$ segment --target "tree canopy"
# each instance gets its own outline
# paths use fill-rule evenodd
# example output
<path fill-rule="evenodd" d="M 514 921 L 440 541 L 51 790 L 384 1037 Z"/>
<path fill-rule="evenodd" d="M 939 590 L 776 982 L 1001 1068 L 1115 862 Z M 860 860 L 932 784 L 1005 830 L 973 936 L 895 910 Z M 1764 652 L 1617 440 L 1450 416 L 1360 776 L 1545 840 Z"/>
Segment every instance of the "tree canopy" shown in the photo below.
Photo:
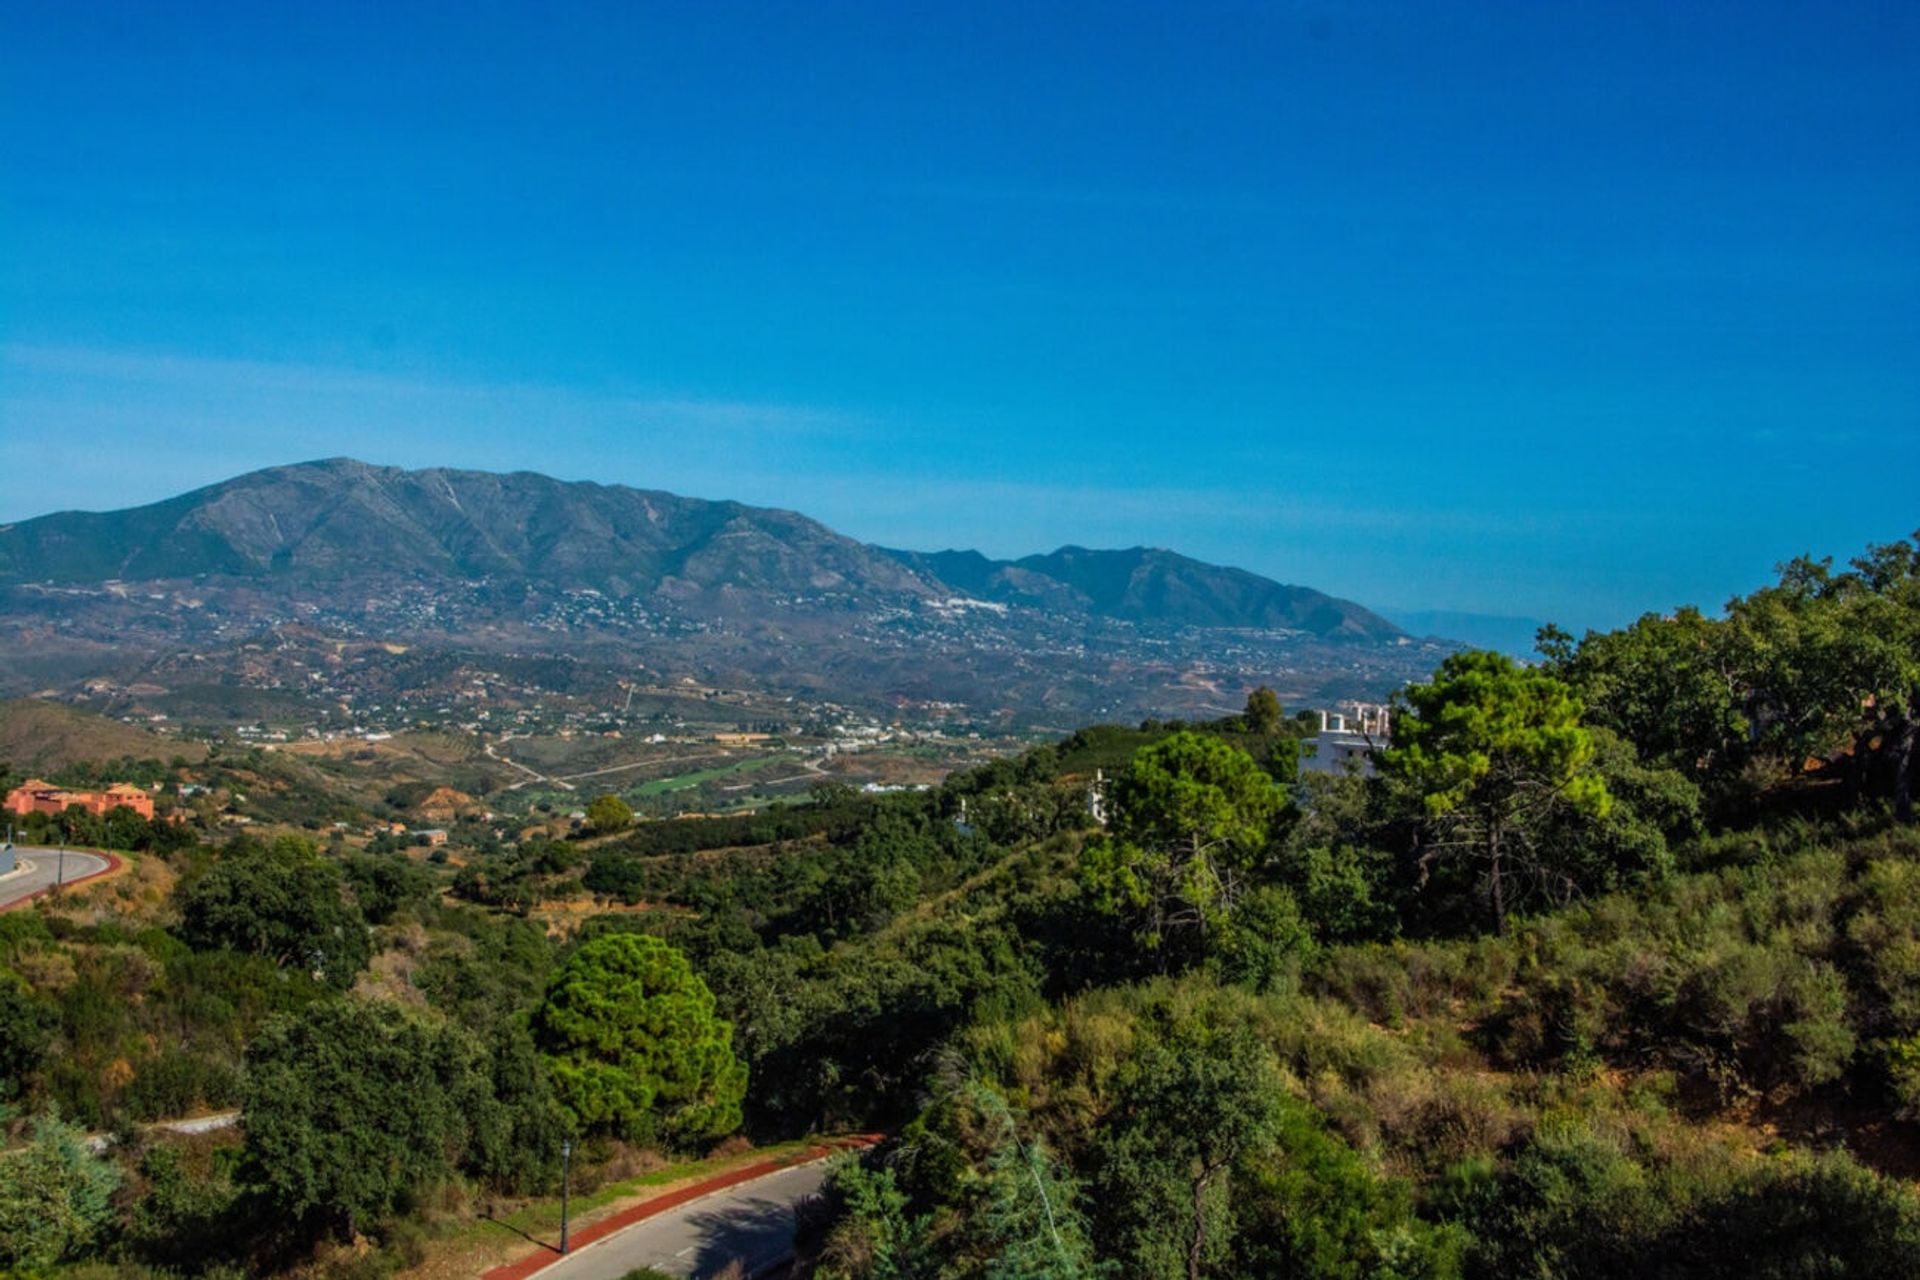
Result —
<path fill-rule="evenodd" d="M 1177 933 L 1191 939 L 1228 928 L 1235 910 L 1270 848 L 1287 802 L 1284 793 L 1248 754 L 1217 738 L 1184 730 L 1137 752 L 1125 773 L 1114 781 L 1111 800 L 1113 817 L 1109 833 L 1088 843 L 1081 865 L 1082 882 L 1105 909 L 1130 915 L 1142 943 L 1158 949 Z"/>
<path fill-rule="evenodd" d="M 1702 787 L 1714 812 L 1728 818 L 1750 810 L 1760 794 L 1780 783 L 1815 774 L 1842 782 L 1849 800 L 1883 798 L 1903 822 L 1913 818 L 1915 755 L 1920 746 L 1920 536 L 1873 547 L 1840 570 L 1828 559 L 1800 558 L 1780 566 L 1777 582 L 1729 602 L 1723 620 L 1690 608 L 1666 616 L 1650 614 L 1620 631 L 1589 634 L 1576 645 L 1561 632 L 1548 639 L 1553 672 L 1573 684 L 1591 710 L 1592 720 L 1631 740 L 1647 763 L 1679 769 Z"/>
<path fill-rule="evenodd" d="M 534 1035 L 550 1069 L 559 1101 L 577 1128 L 692 1142 L 721 1136 L 740 1126 L 748 1072 L 732 1051 L 732 1025 L 716 1016 L 714 996 L 677 949 L 655 936 L 614 932 L 585 942 L 554 975 L 534 1019 Z"/>
<path fill-rule="evenodd" d="M 82 1132 L 49 1116 L 35 1122 L 31 1141 L 24 1150 L 0 1155 L 0 1265 L 11 1276 L 15 1266 L 30 1274 L 81 1254 L 105 1230 L 113 1215 L 111 1199 L 123 1179 L 118 1167 L 87 1150 Z"/>
<path fill-rule="evenodd" d="M 1110 1136 L 1099 1189 L 1119 1227 L 1120 1247 L 1135 1274 L 1198 1278 L 1227 1256 L 1232 1215 L 1227 1177 L 1244 1154 L 1274 1140 L 1283 1089 L 1267 1050 L 1241 1028 L 1172 1044 L 1150 1046 L 1127 1068 L 1115 1112 L 1105 1120 Z"/>
<path fill-rule="evenodd" d="M 635 818 L 634 812 L 629 804 L 618 795 L 604 794 L 595 798 L 589 805 L 586 811 L 588 821 L 597 833 L 616 833 L 625 830 L 633 825 Z"/>
<path fill-rule="evenodd" d="M 1546 823 L 1563 808 L 1594 818 L 1607 814 L 1613 801 L 1599 773 L 1590 767 L 1595 753 L 1591 734 L 1581 725 L 1582 704 L 1565 682 L 1495 652 L 1477 651 L 1449 655 L 1429 683 L 1410 686 L 1401 693 L 1392 746 L 1382 755 L 1385 770 L 1414 788 L 1430 825 L 1430 857 L 1453 855 L 1474 858 L 1483 868 L 1486 898 L 1495 926 L 1503 929 L 1515 889 L 1509 878 L 1515 869 L 1551 891 L 1555 870 L 1541 854 L 1539 838 Z"/>
<path fill-rule="evenodd" d="M 1243 717 L 1249 732 L 1264 735 L 1271 735 L 1278 732 L 1282 724 L 1284 716 L 1282 705 L 1277 695 L 1270 687 L 1262 686 L 1249 693 Z"/>
<path fill-rule="evenodd" d="M 391 1212 L 447 1179 L 506 1122 L 493 1098 L 486 1055 L 472 1036 L 457 1026 L 413 1014 L 389 1002 L 343 997 L 317 1001 L 300 1014 L 270 1020 L 250 1049 L 244 1109 L 246 1178 L 278 1211 L 295 1220 L 351 1230 L 356 1223 Z"/>
<path fill-rule="evenodd" d="M 337 989 L 346 989 L 368 961 L 370 948 L 365 921 L 359 909 L 345 898 L 340 865 L 320 855 L 308 841 L 284 836 L 267 845 L 235 842 L 199 876 L 183 881 L 176 893 L 181 916 L 180 934 L 191 946 L 223 948 L 266 956 L 280 965 L 311 971 Z"/>

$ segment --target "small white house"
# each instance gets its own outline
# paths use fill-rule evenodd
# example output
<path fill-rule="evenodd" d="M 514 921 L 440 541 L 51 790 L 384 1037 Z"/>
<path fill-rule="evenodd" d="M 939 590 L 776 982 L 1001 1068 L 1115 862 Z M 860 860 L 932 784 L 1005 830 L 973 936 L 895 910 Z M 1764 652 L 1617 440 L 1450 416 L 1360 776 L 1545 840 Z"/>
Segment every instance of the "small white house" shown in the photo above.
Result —
<path fill-rule="evenodd" d="M 1375 771 L 1371 753 L 1387 748 L 1390 737 L 1390 715 L 1387 707 L 1374 704 L 1342 704 L 1343 710 L 1320 711 L 1320 727 L 1300 762 L 1302 771 L 1336 774 L 1354 772 L 1371 777 Z"/>

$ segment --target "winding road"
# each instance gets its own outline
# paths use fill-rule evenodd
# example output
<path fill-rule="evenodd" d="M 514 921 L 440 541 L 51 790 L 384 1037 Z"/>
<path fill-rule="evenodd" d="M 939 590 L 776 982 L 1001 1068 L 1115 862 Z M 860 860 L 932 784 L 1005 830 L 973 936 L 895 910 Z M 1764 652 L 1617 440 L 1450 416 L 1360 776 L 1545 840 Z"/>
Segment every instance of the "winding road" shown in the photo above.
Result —
<path fill-rule="evenodd" d="M 530 776 L 525 780 L 510 785 L 505 789 L 509 791 L 517 790 L 535 781 L 549 784 L 569 791 L 576 790 L 569 782 L 556 778 L 551 778 L 517 761 L 497 753 L 495 742 L 483 741 L 483 753 L 491 759 L 519 770 Z M 511 740 L 511 735 L 505 735 L 500 740 L 501 745 Z"/>
<path fill-rule="evenodd" d="M 824 1158 L 774 1171 L 746 1182 L 707 1194 L 581 1246 L 563 1258 L 536 1261 L 537 1270 L 513 1268 L 518 1274 L 537 1274 L 539 1280 L 618 1280 L 633 1270 L 649 1267 L 669 1275 L 694 1280 L 715 1276 L 737 1261 L 748 1278 L 764 1276 L 790 1260 L 794 1244 L 797 1208 L 820 1193 L 829 1172 L 829 1162 Z M 488 1274 L 503 1277 L 509 1268 Z"/>
<path fill-rule="evenodd" d="M 68 884 L 105 873 L 114 865 L 106 855 L 70 849 L 63 854 L 58 850 L 16 846 L 14 850 L 20 870 L 0 878 L 0 911 L 14 906 L 61 883 Z"/>

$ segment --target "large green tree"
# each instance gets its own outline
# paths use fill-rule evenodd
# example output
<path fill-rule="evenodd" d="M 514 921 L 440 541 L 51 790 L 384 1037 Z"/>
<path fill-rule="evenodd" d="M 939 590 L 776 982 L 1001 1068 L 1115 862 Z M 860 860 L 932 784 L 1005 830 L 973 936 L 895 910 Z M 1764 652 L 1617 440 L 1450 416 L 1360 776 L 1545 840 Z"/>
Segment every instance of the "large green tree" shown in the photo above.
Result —
<path fill-rule="evenodd" d="M 982 1223 L 993 1251 L 983 1270 L 984 1280 L 1088 1280 L 1097 1274 L 1077 1182 L 1037 1134 L 1023 1137 L 1013 1112 L 999 1092 L 976 1079 L 970 1083 L 966 1094 L 987 1128 L 990 1147 L 981 1187 L 984 1201 Z"/>
<path fill-rule="evenodd" d="M 1248 754 L 1217 738 L 1184 730 L 1139 751 L 1112 787 L 1110 830 L 1087 844 L 1081 863 L 1082 882 L 1104 909 L 1129 915 L 1142 942 L 1156 949 L 1175 939 L 1192 944 L 1231 928 L 1235 912 L 1267 856 L 1286 805 L 1284 793 Z"/>
<path fill-rule="evenodd" d="M 1838 573 L 1827 560 L 1798 559 L 1782 567 L 1778 583 L 1729 604 L 1728 622 L 1755 745 L 1779 757 L 1786 771 L 1796 771 L 1808 757 L 1843 757 L 1847 780 L 1855 792 L 1885 796 L 1903 821 L 1913 818 L 1914 762 L 1920 743 L 1920 533 L 1914 539 L 1873 547 Z"/>
<path fill-rule="evenodd" d="M 635 815 L 629 804 L 618 795 L 604 794 L 595 798 L 587 808 L 587 819 L 595 831 L 604 834 L 620 832 L 633 825 Z"/>
<path fill-rule="evenodd" d="M 1270 687 L 1260 686 L 1248 695 L 1243 716 L 1248 732 L 1264 735 L 1271 735 L 1278 732 L 1284 720 L 1282 705 L 1276 693 Z"/>
<path fill-rule="evenodd" d="M 1553 672 L 1572 683 L 1588 708 L 1590 721 L 1624 735 L 1648 765 L 1680 770 L 1701 786 L 1720 815 L 1738 814 L 1750 807 L 1756 791 L 1802 774 L 1811 762 L 1844 780 L 1852 798 L 1871 796 L 1889 800 L 1903 820 L 1913 816 L 1916 753 L 1920 751 L 1920 534 L 1914 538 L 1873 547 L 1840 570 L 1829 560 L 1803 557 L 1780 566 L 1776 583 L 1729 602 L 1725 619 L 1711 619 L 1692 608 L 1646 617 L 1619 631 L 1588 634 L 1576 647 L 1563 632 L 1542 633 Z"/>
<path fill-rule="evenodd" d="M 1648 614 L 1618 631 L 1590 633 L 1575 647 L 1563 633 L 1543 636 L 1543 651 L 1549 653 L 1551 673 L 1568 681 L 1582 698 L 1587 722 L 1616 731 L 1633 744 L 1639 757 L 1650 766 L 1675 768 L 1699 783 L 1737 766 L 1745 754 L 1747 729 L 1740 678 L 1726 624 L 1690 607 L 1666 615 Z"/>
<path fill-rule="evenodd" d="M 1555 819 L 1568 811 L 1596 818 L 1611 810 L 1612 798 L 1593 764 L 1593 736 L 1581 725 L 1582 704 L 1564 681 L 1489 650 L 1449 655 L 1429 683 L 1410 686 L 1400 694 L 1391 747 L 1382 756 L 1387 773 L 1409 785 L 1418 797 L 1426 820 L 1423 868 L 1443 858 L 1475 862 L 1494 927 L 1504 930 L 1509 909 L 1535 888 L 1550 897 L 1566 895 L 1566 874 L 1543 844 L 1543 836 Z"/>
<path fill-rule="evenodd" d="M 584 943 L 555 974 L 532 1024 L 536 1041 L 545 1057 L 560 1103 L 578 1128 L 691 1143 L 716 1137 L 739 1127 L 748 1071 L 732 1050 L 732 1026 L 714 1014 L 714 996 L 680 952 L 661 938 L 616 932 Z"/>
<path fill-rule="evenodd" d="M 364 916 L 345 894 L 340 866 L 319 854 L 309 842 L 285 836 L 268 844 L 235 842 L 201 873 L 183 880 L 175 895 L 181 913 L 180 936 L 195 948 L 222 948 L 267 956 L 280 965 L 310 971 L 337 989 L 345 990 L 369 960 L 370 946 Z"/>
<path fill-rule="evenodd" d="M 315 1002 L 298 1015 L 270 1020 L 249 1050 L 243 1119 L 246 1136 L 242 1175 L 278 1212 L 317 1229 L 353 1229 L 356 1223 L 393 1212 L 452 1175 L 475 1153 L 498 1144 L 494 1133 L 506 1124 L 492 1093 L 487 1056 L 473 1037 L 462 1029 L 386 1002 L 344 997 Z"/>
<path fill-rule="evenodd" d="M 1854 562 L 1845 580 L 1850 593 L 1862 602 L 1851 614 L 1863 651 L 1858 660 L 1868 674 L 1869 692 L 1862 706 L 1868 722 L 1865 733 L 1856 734 L 1856 750 L 1885 762 L 1889 792 L 1896 816 L 1903 821 L 1914 820 L 1916 756 L 1920 754 L 1920 535 L 1918 531 L 1911 539 L 1875 547 Z"/>

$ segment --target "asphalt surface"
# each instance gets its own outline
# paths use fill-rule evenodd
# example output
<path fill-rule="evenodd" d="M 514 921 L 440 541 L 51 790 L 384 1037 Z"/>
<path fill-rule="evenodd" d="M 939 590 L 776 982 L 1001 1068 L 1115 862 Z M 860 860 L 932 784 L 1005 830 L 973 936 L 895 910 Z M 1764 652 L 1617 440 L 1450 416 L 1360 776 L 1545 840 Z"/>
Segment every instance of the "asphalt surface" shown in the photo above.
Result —
<path fill-rule="evenodd" d="M 596 1242 L 541 1270 L 536 1280 L 618 1280 L 632 1270 L 650 1266 L 671 1276 L 712 1277 L 737 1258 L 750 1278 L 761 1275 L 789 1259 L 795 1237 L 795 1206 L 819 1193 L 828 1173 L 828 1162 L 823 1160 L 783 1170 L 670 1210 Z"/>
<path fill-rule="evenodd" d="M 15 852 L 22 867 L 32 864 L 30 869 L 0 878 L 0 909 L 36 892 L 54 887 L 61 874 L 59 851 L 16 846 Z M 107 871 L 111 864 L 101 855 L 68 849 L 64 856 L 64 880 L 70 883 L 83 877 Z"/>

